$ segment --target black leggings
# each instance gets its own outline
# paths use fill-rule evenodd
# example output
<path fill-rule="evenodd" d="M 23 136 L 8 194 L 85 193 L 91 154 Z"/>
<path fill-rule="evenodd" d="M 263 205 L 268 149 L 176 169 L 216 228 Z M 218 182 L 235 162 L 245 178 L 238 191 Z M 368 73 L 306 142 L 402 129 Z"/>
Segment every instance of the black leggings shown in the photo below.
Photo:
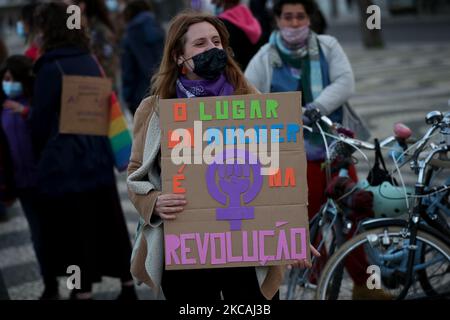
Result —
<path fill-rule="evenodd" d="M 199 269 L 191 270 L 172 270 L 170 271 L 164 270 L 162 278 L 162 286 L 163 292 L 167 300 L 182 301 L 217 301 L 222 300 L 222 295 L 224 300 L 266 301 L 265 297 L 261 293 L 257 278 L 255 268 L 251 267 L 239 267 L 237 268 Z M 278 291 L 273 300 L 279 300 Z"/>

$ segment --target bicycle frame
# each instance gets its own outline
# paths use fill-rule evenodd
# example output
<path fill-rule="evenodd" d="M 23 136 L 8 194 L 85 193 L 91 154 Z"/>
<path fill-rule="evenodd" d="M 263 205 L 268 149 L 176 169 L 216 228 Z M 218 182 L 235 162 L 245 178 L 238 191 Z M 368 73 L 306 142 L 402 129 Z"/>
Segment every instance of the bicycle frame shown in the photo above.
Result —
<path fill-rule="evenodd" d="M 425 141 L 419 145 L 420 150 L 416 150 L 414 154 L 414 160 L 412 164 L 413 168 L 417 170 L 418 176 L 417 182 L 415 188 L 415 203 L 411 214 L 408 221 L 408 226 L 407 228 L 410 234 L 410 238 L 409 239 L 410 243 L 408 247 L 409 252 L 407 264 L 407 270 L 405 286 L 397 298 L 401 300 L 405 297 L 412 283 L 414 264 L 414 260 L 417 249 L 417 233 L 419 229 L 419 223 L 423 214 L 426 214 L 426 209 L 420 197 L 426 194 L 425 187 L 425 173 L 428 166 L 434 156 L 439 153 L 446 154 L 450 148 L 446 145 L 436 149 L 429 153 L 427 157 L 423 160 L 417 160 L 420 153 L 428 141 L 431 135 L 438 127 L 434 126 L 427 132 Z M 445 236 L 450 236 L 450 234 Z"/>
<path fill-rule="evenodd" d="M 408 148 L 399 157 L 393 158 L 396 167 L 391 174 L 397 171 L 406 164 L 411 162 L 411 168 L 418 176 L 413 193 L 415 197 L 414 205 L 409 207 L 409 220 L 402 219 L 400 225 L 405 232 L 403 237 L 407 240 L 405 249 L 400 252 L 392 251 L 392 255 L 379 256 L 378 259 L 391 260 L 401 264 L 401 268 L 394 268 L 391 272 L 398 271 L 402 273 L 402 282 L 406 283 L 399 297 L 400 300 L 407 294 L 412 282 L 413 272 L 425 269 L 428 265 L 417 260 L 420 256 L 416 252 L 420 251 L 420 243 L 417 244 L 418 229 L 423 227 L 419 223 L 423 217 L 422 214 L 426 214 L 424 202 L 421 197 L 436 191 L 426 189 L 428 184 L 426 171 L 435 154 L 448 152 L 448 146 L 438 147 L 432 143 L 430 144 L 433 150 L 426 155 L 425 159 L 419 161 L 419 157 L 433 136 L 437 129 L 445 130 L 449 124 L 450 115 L 443 117 L 440 112 L 426 115 L 427 123 L 433 125 L 423 137 Z M 335 158 L 331 151 L 334 143 L 340 142 L 352 146 L 353 150 L 343 151 L 344 159 L 342 164 L 351 163 L 352 151 L 357 150 L 368 160 L 367 156 L 359 149 L 372 150 L 376 149 L 374 144 L 345 136 L 341 134 L 335 135 L 324 131 L 321 126 L 324 123 L 332 129 L 338 129 L 340 126 L 331 122 L 329 118 L 321 116 L 322 124 L 319 120 L 315 120 L 314 124 L 318 129 L 324 141 L 326 150 L 326 158 L 327 180 L 330 181 L 331 163 Z M 336 223 L 340 223 L 340 230 L 344 230 L 346 225 L 344 208 L 340 208 L 339 200 L 328 199 L 314 219 L 327 219 L 331 216 L 330 224 L 327 229 L 335 228 Z M 391 136 L 381 141 L 380 146 L 384 147 L 398 139 Z M 307 284 L 307 277 L 310 271 L 304 271 L 301 283 Z M 376 219 L 379 223 L 384 220 L 392 221 L 392 218 Z M 345 238 L 345 232 L 335 232 L 334 237 L 340 234 Z M 339 198 L 341 199 L 352 193 L 354 189 Z M 324 244 L 324 238 L 319 243 L 319 250 Z M 303 126 L 309 131 L 313 132 L 312 127 Z M 402 176 L 400 176 L 403 187 L 405 187 Z M 328 137 L 334 140 L 330 145 Z M 440 235 L 440 238 L 446 238 L 446 235 Z M 402 159 L 399 163 L 396 159 Z M 409 152 L 414 148 L 414 152 Z M 405 197 L 409 197 L 405 192 Z"/>
<path fill-rule="evenodd" d="M 448 134 L 450 119 L 449 114 L 443 118 L 436 117 L 437 113 L 433 116 L 433 123 L 429 123 L 427 114 L 427 123 L 434 125 L 426 132 L 423 138 L 419 140 L 412 156 L 404 158 L 400 165 L 397 165 L 397 170 L 412 159 L 411 164 L 411 168 L 418 175 L 414 193 L 415 199 L 413 208 L 410 212 L 408 221 L 401 220 L 405 231 L 405 239 L 409 234 L 408 242 L 404 250 L 391 254 L 385 254 L 374 258 L 375 260 L 392 261 L 396 261 L 401 263 L 401 269 L 383 270 L 387 272 L 399 271 L 404 273 L 405 277 L 405 285 L 397 299 L 403 299 L 407 294 L 411 286 L 414 272 L 425 269 L 428 265 L 417 260 L 419 256 L 417 253 L 421 250 L 421 244 L 417 245 L 417 236 L 420 226 L 421 219 L 425 220 L 427 213 L 422 196 L 439 191 L 433 190 L 426 190 L 427 184 L 427 177 L 426 172 L 434 157 L 438 154 L 446 155 L 450 149 L 449 144 L 439 147 L 431 143 L 432 150 L 423 160 L 419 160 L 420 155 L 437 129 L 441 128 L 441 133 Z M 354 139 L 343 137 L 338 137 L 338 140 L 348 144 L 366 149 L 372 150 L 372 145 L 368 143 Z M 391 221 L 394 219 L 388 218 L 383 218 L 376 221 L 370 220 L 367 224 L 362 223 L 358 228 L 379 223 L 386 220 Z M 446 244 L 450 243 L 450 232 L 444 234 L 440 234 L 439 238 L 444 238 Z M 431 229 L 437 226 L 430 222 Z M 324 132 L 317 123 L 323 137 Z M 382 142 L 388 141 L 391 142 L 393 139 L 388 139 Z M 444 184 L 444 188 L 450 188 Z M 325 121 L 329 126 L 329 121 Z"/>
<path fill-rule="evenodd" d="M 435 210 L 441 210 L 446 216 L 450 217 L 450 207 L 445 206 L 441 203 L 443 199 L 443 198 L 446 194 L 445 193 L 441 193 L 441 194 L 434 195 L 436 196 L 431 195 L 427 198 L 422 199 L 424 203 L 427 207 L 426 212 L 431 217 L 432 221 L 436 216 Z M 448 178 L 445 182 L 446 185 L 450 185 L 450 178 Z"/>
<path fill-rule="evenodd" d="M 332 250 L 334 245 L 345 242 L 345 234 L 351 229 L 352 225 L 350 221 L 346 219 L 346 214 L 344 209 L 340 207 L 336 201 L 328 197 L 327 201 L 311 220 L 310 229 L 313 227 L 317 227 L 317 232 L 323 232 L 324 234 L 328 234 L 334 229 L 332 244 Z M 302 271 L 292 270 L 292 276 L 295 280 L 294 283 L 289 282 L 288 291 L 288 295 L 291 294 L 292 285 L 296 286 L 299 285 L 305 288 L 313 288 L 316 286 L 308 282 L 308 280 L 312 272 L 312 268 Z M 375 145 L 371 144 L 371 143 L 343 136 L 334 136 L 335 140 L 344 142 L 351 145 L 368 150 L 375 150 Z M 331 180 L 331 158 L 329 152 L 327 152 L 326 169 L 326 175 L 328 184 Z M 395 137 L 391 136 L 380 142 L 380 146 L 385 146 L 395 141 Z M 323 237 L 317 245 L 317 250 L 321 251 L 327 238 Z M 333 126 L 333 124 L 328 118 L 324 117 L 322 118 L 328 126 Z M 348 176 L 348 171 L 340 169 L 339 176 Z M 318 123 L 317 125 L 321 131 L 325 142 L 326 140 L 323 131 Z M 312 257 L 312 264 L 314 265 L 318 259 L 316 257 Z M 324 223 L 328 223 L 326 229 L 321 229 Z M 312 131 L 312 127 L 304 126 L 308 130 Z M 317 235 L 312 235 L 314 239 Z M 333 254 L 333 252 L 328 252 L 329 254 Z M 313 225 L 317 222 L 317 226 Z"/>

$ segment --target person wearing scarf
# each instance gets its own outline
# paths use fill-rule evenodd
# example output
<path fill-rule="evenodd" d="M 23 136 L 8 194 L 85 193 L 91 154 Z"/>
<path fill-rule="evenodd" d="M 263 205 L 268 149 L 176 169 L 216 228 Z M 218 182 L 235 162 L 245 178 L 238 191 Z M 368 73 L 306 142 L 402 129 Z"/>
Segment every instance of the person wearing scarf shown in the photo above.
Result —
<path fill-rule="evenodd" d="M 306 110 L 317 109 L 320 113 L 329 117 L 332 121 L 340 123 L 354 130 L 358 138 L 367 139 L 369 135 L 362 122 L 351 109 L 347 102 L 354 92 L 355 85 L 353 71 L 346 55 L 336 39 L 327 35 L 318 35 L 310 28 L 311 18 L 317 9 L 316 4 L 310 0 L 277 0 L 273 7 L 278 29 L 271 34 L 269 42 L 260 49 L 250 62 L 245 72 L 246 77 L 260 92 L 279 92 L 302 91 L 302 105 Z M 325 145 L 322 136 L 318 133 L 304 130 L 304 137 L 307 161 L 308 197 L 308 212 L 310 219 L 316 214 L 327 199 L 325 193 L 327 185 L 326 174 L 324 168 L 326 157 Z M 366 278 L 363 272 L 356 268 L 350 268 L 350 272 L 357 287 L 363 286 Z M 352 164 L 349 168 L 349 175 L 352 181 L 357 181 L 357 176 L 355 168 Z M 303 124 L 311 125 L 310 120 L 303 115 Z"/>
<path fill-rule="evenodd" d="M 228 82 L 224 74 L 220 74 L 220 75 L 217 79 L 211 80 L 204 79 L 198 80 L 191 80 L 186 77 L 182 75 L 177 79 L 176 88 L 177 98 L 207 97 L 210 96 L 227 96 L 232 95 L 234 91 L 234 87 Z"/>
<path fill-rule="evenodd" d="M 268 43 L 264 45 L 250 62 L 245 72 L 246 77 L 260 92 L 279 92 L 302 91 L 302 106 L 307 109 L 317 109 L 335 122 L 343 123 L 346 112 L 344 105 L 354 91 L 354 78 L 351 66 L 346 55 L 335 38 L 327 35 L 317 35 L 310 27 L 310 18 L 314 13 L 316 7 L 313 1 L 307 0 L 278 0 L 273 7 L 278 28 L 271 35 Z M 326 176 L 322 166 L 326 157 L 324 141 L 321 135 L 317 133 L 311 133 L 305 130 L 304 135 L 308 166 L 309 212 L 310 218 L 318 211 L 325 200 L 324 192 L 326 185 Z M 310 124 L 308 118 L 304 117 L 302 122 L 306 125 Z M 352 178 L 356 179 L 356 173 L 351 169 Z"/>
<path fill-rule="evenodd" d="M 197 13 L 181 13 L 172 20 L 167 35 L 162 62 L 152 81 L 151 96 L 143 100 L 137 110 L 134 119 L 133 147 L 128 172 L 127 182 L 130 199 L 140 214 L 131 263 L 131 271 L 136 280 L 150 286 L 158 296 L 162 289 L 164 296 L 167 300 L 178 300 L 187 299 L 203 301 L 237 299 L 259 301 L 278 299 L 278 291 L 283 279 L 284 266 L 238 267 L 191 270 L 164 270 L 164 250 L 163 227 L 165 222 L 177 218 L 183 211 L 187 203 L 184 194 L 161 193 L 161 152 L 160 148 L 161 132 L 159 117 L 159 99 L 204 97 L 254 94 L 258 93 L 247 81 L 233 57 L 227 53 L 229 48 L 228 33 L 223 23 L 216 17 L 210 15 Z M 299 260 L 297 265 L 305 267 L 308 263 Z M 312 247 L 312 254 L 319 254 Z"/>

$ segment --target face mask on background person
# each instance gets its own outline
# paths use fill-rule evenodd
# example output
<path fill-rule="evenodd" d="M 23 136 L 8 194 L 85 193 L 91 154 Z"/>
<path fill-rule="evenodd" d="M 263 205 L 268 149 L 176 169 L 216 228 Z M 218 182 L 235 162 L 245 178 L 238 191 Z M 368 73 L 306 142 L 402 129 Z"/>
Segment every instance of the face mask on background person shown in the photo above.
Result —
<path fill-rule="evenodd" d="M 106 0 L 106 5 L 109 11 L 112 12 L 117 12 L 119 8 L 119 4 L 117 0 Z"/>
<path fill-rule="evenodd" d="M 284 41 L 291 45 L 299 45 L 304 43 L 307 41 L 310 31 L 309 25 L 307 25 L 302 27 L 296 28 L 285 27 L 280 29 L 281 37 L 282 37 Z"/>
<path fill-rule="evenodd" d="M 228 60 L 227 55 L 224 50 L 216 48 L 211 49 L 196 55 L 189 59 L 184 60 L 186 61 L 192 59 L 194 65 L 193 72 L 201 78 L 209 80 L 213 80 L 217 78 L 222 74 L 225 69 Z"/>
<path fill-rule="evenodd" d="M 17 21 L 16 26 L 16 31 L 17 35 L 21 37 L 22 38 L 26 38 L 27 35 L 25 31 L 25 27 L 23 22 L 21 21 Z"/>
<path fill-rule="evenodd" d="M 6 95 L 7 96 L 12 99 L 18 97 L 23 94 L 23 88 L 21 83 L 19 82 L 7 81 L 3 81 L 2 84 L 3 91 Z"/>

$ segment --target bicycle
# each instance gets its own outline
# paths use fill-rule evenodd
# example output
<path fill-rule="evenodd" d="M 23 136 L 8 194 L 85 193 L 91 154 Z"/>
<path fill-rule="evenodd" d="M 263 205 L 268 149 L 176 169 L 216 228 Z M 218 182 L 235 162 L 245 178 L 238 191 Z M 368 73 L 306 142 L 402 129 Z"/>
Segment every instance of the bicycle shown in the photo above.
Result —
<path fill-rule="evenodd" d="M 357 251 L 364 253 L 366 261 L 359 261 L 360 265 L 370 265 L 375 267 L 374 277 L 368 277 L 367 287 L 385 290 L 394 299 L 409 299 L 450 297 L 450 230 L 448 221 L 450 216 L 449 196 L 450 192 L 450 177 L 440 185 L 431 185 L 432 181 L 443 168 L 450 168 L 449 152 L 450 148 L 450 112 L 444 116 L 441 112 L 435 111 L 427 114 L 426 121 L 431 127 L 415 147 L 414 152 L 410 155 L 405 152 L 406 157 L 403 164 L 410 161 L 411 168 L 417 176 L 414 193 L 410 197 L 414 199 L 414 204 L 409 213 L 408 219 L 388 218 L 371 219 L 360 224 L 356 236 L 343 244 L 328 260 L 322 272 L 316 292 L 316 299 L 350 299 L 354 284 L 344 266 Z M 442 140 L 439 145 L 429 142 L 438 129 Z M 422 155 L 428 145 L 431 150 Z"/>
<path fill-rule="evenodd" d="M 321 252 L 331 256 L 335 251 L 338 248 L 346 242 L 351 233 L 354 224 L 349 217 L 350 209 L 340 204 L 339 199 L 334 199 L 329 196 L 318 212 L 311 220 L 309 226 L 311 243 Z M 327 179 L 328 184 L 331 182 L 331 173 L 333 165 L 338 177 L 349 177 L 347 169 L 352 162 L 352 155 L 355 150 L 362 149 L 376 151 L 375 145 L 359 140 L 353 138 L 350 133 L 324 116 L 317 114 L 312 120 L 321 133 L 327 147 L 325 166 Z M 312 266 L 310 269 L 302 270 L 294 268 L 287 272 L 287 286 L 286 299 L 307 299 L 315 297 L 316 284 L 320 276 L 322 268 L 321 263 L 324 258 L 312 257 Z M 329 128 L 333 128 L 340 135 L 326 134 L 319 123 L 324 122 Z M 385 147 L 393 142 L 397 141 L 396 136 L 390 136 L 380 143 L 380 147 Z M 326 136 L 331 138 L 338 142 L 327 145 Z M 312 127 L 304 126 L 308 130 L 313 131 Z M 351 148 L 345 148 L 348 144 Z"/>

